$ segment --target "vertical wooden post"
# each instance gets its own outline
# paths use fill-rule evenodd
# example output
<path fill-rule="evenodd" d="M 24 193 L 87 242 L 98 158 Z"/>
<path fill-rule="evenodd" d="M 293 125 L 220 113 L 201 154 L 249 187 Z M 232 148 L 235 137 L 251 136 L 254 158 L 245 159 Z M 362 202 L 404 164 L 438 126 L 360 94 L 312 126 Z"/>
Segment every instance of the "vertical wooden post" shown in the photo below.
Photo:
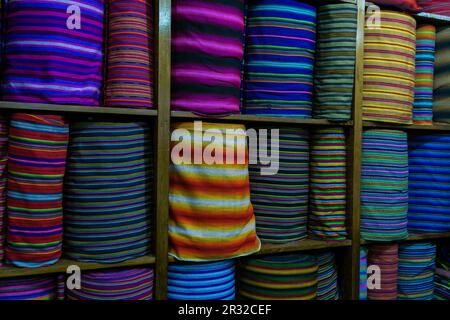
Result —
<path fill-rule="evenodd" d="M 157 81 L 155 93 L 158 107 L 157 128 L 156 127 L 157 137 L 156 182 L 156 225 L 155 242 L 156 246 L 155 251 L 156 260 L 155 269 L 155 298 L 158 300 L 164 300 L 167 296 L 168 243 L 168 223 L 169 215 L 168 196 L 169 192 L 170 132 L 170 117 L 171 53 L 171 0 L 155 0 L 154 6 L 156 11 L 155 18 L 155 24 L 156 28 L 155 37 L 155 55 L 156 77 Z"/>
<path fill-rule="evenodd" d="M 363 79 L 364 57 L 364 36 L 365 14 L 365 0 L 358 0 L 358 19 L 356 56 L 355 77 L 353 111 L 353 125 L 350 130 L 348 138 L 348 201 L 347 227 L 352 244 L 352 247 L 346 249 L 344 263 L 342 268 L 344 279 L 344 298 L 355 300 L 359 299 L 360 245 L 360 203 L 361 181 L 362 130 Z"/>

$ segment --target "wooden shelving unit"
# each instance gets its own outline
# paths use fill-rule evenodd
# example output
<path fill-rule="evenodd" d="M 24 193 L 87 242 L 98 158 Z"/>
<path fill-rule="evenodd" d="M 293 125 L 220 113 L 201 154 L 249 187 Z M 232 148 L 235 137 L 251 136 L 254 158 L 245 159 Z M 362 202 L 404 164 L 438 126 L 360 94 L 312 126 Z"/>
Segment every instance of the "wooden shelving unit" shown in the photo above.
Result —
<path fill-rule="evenodd" d="M 153 254 L 148 256 L 115 264 L 106 264 L 84 263 L 63 259 L 54 265 L 42 268 L 29 269 L 9 267 L 0 267 L 0 278 L 40 274 L 64 273 L 69 265 L 76 264 L 84 271 L 89 270 L 136 266 L 153 265 L 155 269 L 155 299 L 162 300 L 167 298 L 167 276 L 168 264 L 176 260 L 169 256 L 168 229 L 169 212 L 168 197 L 169 193 L 170 129 L 171 122 L 201 120 L 211 122 L 222 122 L 269 125 L 273 126 L 288 125 L 310 128 L 339 126 L 346 129 L 348 158 L 347 165 L 347 223 L 348 239 L 340 242 L 330 241 L 308 240 L 282 245 L 273 245 L 263 244 L 260 252 L 254 255 L 290 253 L 324 249 L 339 249 L 342 255 L 340 271 L 345 299 L 359 299 L 359 272 L 360 246 L 372 243 L 360 239 L 360 196 L 362 133 L 364 128 L 392 128 L 411 131 L 420 130 L 450 131 L 450 124 L 434 124 L 430 126 L 411 125 L 407 126 L 362 121 L 363 72 L 365 8 L 366 0 L 304 0 L 315 5 L 340 2 L 353 3 L 358 9 L 357 49 L 352 120 L 342 123 L 319 119 L 298 119 L 290 117 L 274 117 L 247 115 L 231 115 L 227 117 L 203 117 L 192 113 L 170 111 L 171 41 L 171 0 L 155 0 L 154 10 L 155 32 L 155 52 L 154 56 L 155 66 L 155 110 L 120 108 L 90 107 L 9 102 L 0 102 L 0 112 L 15 112 L 60 113 L 78 116 L 102 116 L 120 120 L 130 118 L 149 122 L 154 126 L 156 159 L 155 164 L 155 214 L 153 244 Z M 411 235 L 406 241 L 450 239 L 450 233 L 443 234 Z M 417 14 L 418 19 L 440 25 L 450 23 L 450 18 L 423 14 Z"/>

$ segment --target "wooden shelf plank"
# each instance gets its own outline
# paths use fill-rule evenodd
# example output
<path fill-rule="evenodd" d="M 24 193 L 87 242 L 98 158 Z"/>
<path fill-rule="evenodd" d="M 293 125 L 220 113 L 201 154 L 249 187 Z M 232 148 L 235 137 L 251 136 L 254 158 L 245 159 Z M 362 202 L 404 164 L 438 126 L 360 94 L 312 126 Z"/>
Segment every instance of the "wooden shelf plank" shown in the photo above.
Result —
<path fill-rule="evenodd" d="M 364 121 L 364 124 L 363 124 L 365 128 L 382 128 L 386 129 L 409 130 L 414 130 L 421 131 L 419 130 L 428 131 L 450 131 L 450 124 L 442 123 L 435 123 L 432 125 L 406 125 L 390 123 L 385 123 L 368 121 Z"/>
<path fill-rule="evenodd" d="M 153 265 L 155 262 L 155 257 L 152 255 L 142 257 L 125 261 L 120 263 L 104 264 L 81 262 L 68 259 L 61 259 L 56 263 L 50 266 L 43 267 L 37 268 L 21 268 L 5 265 L 0 268 L 0 278 L 5 278 L 23 276 L 38 275 L 58 273 L 66 273 L 67 267 L 71 265 L 75 265 L 79 266 L 82 272 L 88 270 L 108 269 L 112 268 L 125 267 L 141 266 L 146 265 Z"/>
<path fill-rule="evenodd" d="M 418 22 L 424 23 L 428 23 L 440 26 L 445 25 L 450 25 L 450 17 L 448 16 L 425 12 L 421 12 L 414 15 L 414 16 Z"/>
<path fill-rule="evenodd" d="M 307 239 L 302 241 L 285 244 L 280 245 L 276 244 L 262 244 L 261 250 L 254 255 L 260 255 L 281 253 L 296 252 L 311 250 L 332 248 L 343 247 L 351 247 L 351 240 L 337 241 L 327 241 L 319 240 Z"/>
<path fill-rule="evenodd" d="M 59 113 L 82 114 L 116 115 L 136 116 L 153 117 L 157 117 L 157 110 L 153 109 L 145 109 L 123 108 L 95 107 L 72 105 L 63 105 L 24 103 L 16 102 L 0 101 L 0 110 L 10 110 L 16 112 L 20 111 L 37 112 L 52 112 Z"/>
<path fill-rule="evenodd" d="M 332 122 L 327 120 L 321 119 L 309 119 L 290 117 L 278 117 L 264 116 L 241 114 L 235 114 L 224 117 L 207 117 L 198 115 L 190 112 L 176 111 L 172 111 L 171 114 L 172 119 L 196 120 L 200 120 L 214 122 L 246 122 L 257 123 L 288 124 L 297 124 L 315 126 L 352 126 L 353 122 L 352 121 L 340 122 Z"/>
<path fill-rule="evenodd" d="M 438 240 L 449 239 L 450 241 L 450 232 L 445 232 L 447 233 L 432 233 L 414 234 L 410 234 L 408 238 L 403 240 L 395 241 L 388 242 L 374 241 L 361 240 L 361 244 L 377 244 L 388 243 L 397 242 L 401 243 L 405 242 L 427 240 Z"/>

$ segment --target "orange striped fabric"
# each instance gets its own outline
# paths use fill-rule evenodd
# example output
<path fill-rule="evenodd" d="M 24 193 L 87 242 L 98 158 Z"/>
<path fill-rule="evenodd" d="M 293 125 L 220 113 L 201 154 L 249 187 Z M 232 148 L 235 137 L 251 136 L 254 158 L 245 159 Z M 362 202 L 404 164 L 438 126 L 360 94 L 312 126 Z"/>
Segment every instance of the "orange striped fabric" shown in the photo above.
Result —
<path fill-rule="evenodd" d="M 171 247 L 170 254 L 180 260 L 191 261 L 206 261 L 233 258 L 250 254 L 260 250 L 260 242 L 256 235 L 255 218 L 250 198 L 245 126 L 230 124 L 215 124 L 203 123 L 201 130 L 191 122 L 175 124 L 173 128 L 172 141 L 172 161 L 170 169 L 170 192 L 169 199 L 170 209 L 169 236 Z M 194 164 L 193 160 L 212 151 L 210 141 L 206 134 L 214 129 L 216 133 L 225 135 L 226 130 L 240 130 L 235 139 L 225 138 L 216 146 L 224 146 L 223 154 L 217 149 L 212 153 L 218 160 L 222 158 L 224 164 L 216 163 L 208 164 L 208 158 L 201 159 Z M 177 134 L 183 135 L 182 143 L 193 150 L 181 149 Z M 230 163 L 225 160 L 232 150 L 234 154 Z M 185 161 L 176 161 L 175 155 L 183 156 Z M 237 160 L 243 159 L 242 164 Z"/>

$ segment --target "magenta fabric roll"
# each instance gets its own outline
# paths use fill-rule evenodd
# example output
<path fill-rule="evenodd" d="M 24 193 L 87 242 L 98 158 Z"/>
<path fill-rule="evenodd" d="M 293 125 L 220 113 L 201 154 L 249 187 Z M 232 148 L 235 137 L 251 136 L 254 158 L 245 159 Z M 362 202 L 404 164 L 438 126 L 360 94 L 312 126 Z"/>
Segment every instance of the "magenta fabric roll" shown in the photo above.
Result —
<path fill-rule="evenodd" d="M 207 0 L 173 0 L 172 65 L 172 109 L 179 111 L 189 111 L 206 115 L 214 115 L 238 113 L 240 106 L 241 66 L 243 55 L 244 12 L 242 0 L 213 1 Z"/>

